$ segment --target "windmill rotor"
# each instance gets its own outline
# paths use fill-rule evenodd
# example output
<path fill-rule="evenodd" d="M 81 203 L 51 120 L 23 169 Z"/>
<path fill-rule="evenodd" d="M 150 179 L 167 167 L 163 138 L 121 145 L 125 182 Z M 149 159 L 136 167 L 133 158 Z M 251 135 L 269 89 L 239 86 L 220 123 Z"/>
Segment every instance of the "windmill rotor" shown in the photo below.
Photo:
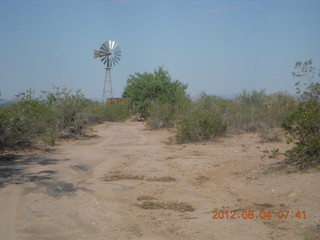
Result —
<path fill-rule="evenodd" d="M 105 65 L 106 73 L 103 93 L 102 102 L 105 102 L 106 98 L 108 99 L 110 98 L 112 102 L 114 98 L 114 97 L 112 89 L 111 74 L 111 69 L 118 63 L 119 63 L 121 56 L 121 52 L 120 48 L 115 41 L 110 40 L 103 43 L 99 50 L 94 50 L 94 59 L 96 58 L 100 58 L 101 62 Z"/>
<path fill-rule="evenodd" d="M 94 58 L 100 58 L 102 63 L 106 65 L 106 68 L 111 68 L 118 63 L 121 57 L 121 51 L 119 45 L 118 47 L 115 41 L 113 41 L 110 40 L 104 43 L 103 43 L 99 50 L 94 50 Z"/>

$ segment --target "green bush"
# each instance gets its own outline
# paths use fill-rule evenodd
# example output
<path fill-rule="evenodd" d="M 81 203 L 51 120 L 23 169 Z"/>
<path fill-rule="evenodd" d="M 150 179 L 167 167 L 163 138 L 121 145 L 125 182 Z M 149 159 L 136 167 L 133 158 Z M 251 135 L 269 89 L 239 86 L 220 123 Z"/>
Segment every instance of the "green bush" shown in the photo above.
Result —
<path fill-rule="evenodd" d="M 175 123 L 177 110 L 175 106 L 171 104 L 167 103 L 162 103 L 164 104 L 158 103 L 152 103 L 149 110 L 148 111 L 150 116 L 149 117 L 147 121 L 147 126 L 152 129 L 165 128 L 169 128 L 174 127 Z"/>
<path fill-rule="evenodd" d="M 253 90 L 249 92 L 247 90 L 243 90 L 241 93 L 236 96 L 236 101 L 238 101 L 246 105 L 253 106 L 262 105 L 265 101 L 267 97 L 267 95 L 264 89 L 263 89 L 259 91 Z"/>
<path fill-rule="evenodd" d="M 303 63 L 297 61 L 296 66 L 297 72 L 292 73 L 296 77 L 310 80 L 303 85 L 301 85 L 299 81 L 296 85 L 297 87 L 297 92 L 299 100 L 297 105 L 286 118 L 286 120 L 282 125 L 286 133 L 287 139 L 289 143 L 293 143 L 296 145 L 286 153 L 287 158 L 289 162 L 299 165 L 301 167 L 307 167 L 320 163 L 320 82 L 314 81 L 315 75 L 314 73 L 315 69 L 312 65 L 312 61 L 310 60 Z"/>
<path fill-rule="evenodd" d="M 230 128 L 242 130 L 248 132 L 254 132 L 262 130 L 260 129 L 280 127 L 282 123 L 287 112 L 294 106 L 295 102 L 295 98 L 289 94 L 285 92 L 279 92 L 269 95 L 266 94 L 264 90 L 259 91 L 253 90 L 250 92 L 244 90 L 244 91 L 235 98 L 228 106 L 226 110 L 223 115 Z"/>
<path fill-rule="evenodd" d="M 91 101 L 86 107 L 86 111 L 88 115 L 88 124 L 90 125 L 103 123 L 105 121 L 121 121 L 126 120 L 129 116 L 128 108 L 125 102 L 121 103 L 114 103 L 102 104 L 98 102 Z"/>
<path fill-rule="evenodd" d="M 110 103 L 112 104 L 107 104 L 103 106 L 103 116 L 106 121 L 113 121 L 111 122 L 118 121 L 122 121 L 127 119 L 129 115 L 127 108 L 127 105 L 124 103 Z"/>
<path fill-rule="evenodd" d="M 151 115 L 149 111 L 152 103 L 157 102 L 157 104 L 169 104 L 174 105 L 178 103 L 182 99 L 180 98 L 185 98 L 186 94 L 185 89 L 186 91 L 187 86 L 176 80 L 172 80 L 168 72 L 161 67 L 160 67 L 153 72 L 155 73 L 142 73 L 144 74 L 137 73 L 129 76 L 126 86 L 123 93 L 123 97 L 127 98 L 127 103 L 129 108 L 133 113 L 137 113 L 143 118 L 147 118 Z"/>
<path fill-rule="evenodd" d="M 223 135 L 227 127 L 230 129 L 242 130 L 248 132 L 254 132 L 259 131 L 264 141 L 280 141 L 281 138 L 279 134 L 274 134 L 273 129 L 280 127 L 284 120 L 287 112 L 295 106 L 296 102 L 293 96 L 285 92 L 280 92 L 270 95 L 266 94 L 264 90 L 259 91 L 253 90 L 249 92 L 245 90 L 233 99 L 228 99 L 216 96 L 208 95 L 202 93 L 198 99 L 185 109 L 189 111 L 182 111 L 177 123 L 178 130 L 177 139 L 178 142 L 191 141 L 198 141 L 207 140 L 215 136 Z"/>
<path fill-rule="evenodd" d="M 106 119 L 104 113 L 104 106 L 106 105 L 102 105 L 100 102 L 96 101 L 88 100 L 88 102 L 86 105 L 86 107 L 81 111 L 84 111 L 87 116 L 86 119 L 86 125 L 90 126 L 93 125 L 98 124 L 102 124 Z"/>
<path fill-rule="evenodd" d="M 89 107 L 94 105 L 93 102 L 84 97 L 80 90 L 73 92 L 65 88 L 61 89 L 54 86 L 52 91 L 45 91 L 43 96 L 35 98 L 34 93 L 31 89 L 17 95 L 17 102 L 9 106 L 0 108 L 0 146 L 5 147 L 15 145 L 25 141 L 31 144 L 41 143 L 49 144 L 53 144 L 58 136 L 74 136 L 83 134 L 84 129 L 90 122 L 91 110 Z"/>
<path fill-rule="evenodd" d="M 187 109 L 179 117 L 177 121 L 177 128 L 176 139 L 178 143 L 194 142 L 201 141 L 206 141 L 214 138 L 218 136 L 222 136 L 226 132 L 227 126 L 226 122 L 223 120 L 221 112 L 219 112 L 221 106 L 215 104 L 216 97 L 203 94 L 197 102 L 191 103 Z"/>
<path fill-rule="evenodd" d="M 149 116 L 147 120 L 147 124 L 149 128 L 153 129 L 162 128 L 171 128 L 175 126 L 176 124 L 177 118 L 182 114 L 189 108 L 191 103 L 191 99 L 185 95 L 181 97 L 174 104 L 170 103 L 166 103 L 154 102 L 151 103 L 148 109 Z"/>
<path fill-rule="evenodd" d="M 85 98 L 80 90 L 74 92 L 65 88 L 60 88 L 53 85 L 53 89 L 49 91 L 42 91 L 43 95 L 39 97 L 34 97 L 34 91 L 31 89 L 17 95 L 17 102 L 6 107 L 0 107 L 0 148 L 9 147 L 24 142 L 32 145 L 37 143 L 54 144 L 57 137 L 76 137 L 85 134 L 85 128 L 89 125 L 100 123 L 104 121 L 120 121 L 126 119 L 128 116 L 127 106 L 124 104 L 111 104 L 103 105 Z"/>
<path fill-rule="evenodd" d="M 80 89 L 74 92 L 65 88 L 61 88 L 54 86 L 52 91 L 42 91 L 45 95 L 45 101 L 54 111 L 56 115 L 56 120 L 57 128 L 61 131 L 66 130 L 76 134 L 81 134 L 88 122 L 88 113 L 89 112 L 85 111 L 91 100 L 86 99 Z"/>
<path fill-rule="evenodd" d="M 30 89 L 23 93 L 20 93 L 17 97 L 19 101 L 5 108 L 1 108 L 0 115 L 0 142 L 1 146 L 6 146 L 16 144 L 20 142 L 28 142 L 33 143 L 37 141 L 40 141 L 51 144 L 54 142 L 56 129 L 55 128 L 55 114 L 48 104 L 41 102 L 40 98 L 34 98 L 34 92 Z"/>

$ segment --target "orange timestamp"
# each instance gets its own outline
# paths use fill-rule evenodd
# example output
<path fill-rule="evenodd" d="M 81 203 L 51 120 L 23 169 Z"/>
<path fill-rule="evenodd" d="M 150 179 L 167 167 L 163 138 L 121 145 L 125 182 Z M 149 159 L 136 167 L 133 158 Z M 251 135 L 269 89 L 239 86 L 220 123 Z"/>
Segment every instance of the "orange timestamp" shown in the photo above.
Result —
<path fill-rule="evenodd" d="M 254 210 L 243 210 L 239 211 L 233 210 L 216 210 L 212 211 L 213 214 L 212 219 L 267 219 L 265 220 L 272 219 L 306 219 L 307 215 L 305 210 L 299 210 L 295 211 L 283 210 L 273 211 L 267 210 L 269 211 L 261 210 L 260 211 Z"/>

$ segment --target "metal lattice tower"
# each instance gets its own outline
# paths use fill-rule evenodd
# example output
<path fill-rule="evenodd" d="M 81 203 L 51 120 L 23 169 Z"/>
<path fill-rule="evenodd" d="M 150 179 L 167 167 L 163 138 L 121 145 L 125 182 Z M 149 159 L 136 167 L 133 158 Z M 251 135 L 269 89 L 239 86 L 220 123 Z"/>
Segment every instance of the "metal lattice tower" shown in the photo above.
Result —
<path fill-rule="evenodd" d="M 115 41 L 110 40 L 104 43 L 103 43 L 99 50 L 94 50 L 94 58 L 100 58 L 103 63 L 106 67 L 105 66 L 106 71 L 104 85 L 102 99 L 102 103 L 106 103 L 109 98 L 113 103 L 114 99 L 114 94 L 112 86 L 111 71 L 112 67 L 120 61 L 121 53 L 120 47 L 118 46 L 117 45 Z"/>

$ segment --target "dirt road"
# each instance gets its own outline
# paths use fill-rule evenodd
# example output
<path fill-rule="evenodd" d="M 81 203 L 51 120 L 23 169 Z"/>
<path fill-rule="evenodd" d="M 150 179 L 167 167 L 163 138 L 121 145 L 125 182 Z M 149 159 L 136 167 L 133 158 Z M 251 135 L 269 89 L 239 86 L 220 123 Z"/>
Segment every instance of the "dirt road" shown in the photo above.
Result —
<path fill-rule="evenodd" d="M 320 239 L 320 172 L 316 170 L 300 173 L 287 173 L 283 170 L 270 171 L 269 165 L 282 158 L 261 158 L 263 151 L 278 148 L 282 153 L 289 147 L 284 143 L 260 143 L 257 134 L 247 134 L 225 137 L 216 142 L 179 145 L 169 144 L 167 140 L 170 135 L 167 131 L 150 131 L 145 129 L 143 123 L 131 122 L 100 125 L 94 128 L 99 137 L 94 139 L 69 143 L 58 146 L 56 151 L 45 155 L 23 156 L 13 161 L 0 161 L 0 240 L 44 240 L 55 239 L 59 240 L 160 239 L 298 239 Z"/>

